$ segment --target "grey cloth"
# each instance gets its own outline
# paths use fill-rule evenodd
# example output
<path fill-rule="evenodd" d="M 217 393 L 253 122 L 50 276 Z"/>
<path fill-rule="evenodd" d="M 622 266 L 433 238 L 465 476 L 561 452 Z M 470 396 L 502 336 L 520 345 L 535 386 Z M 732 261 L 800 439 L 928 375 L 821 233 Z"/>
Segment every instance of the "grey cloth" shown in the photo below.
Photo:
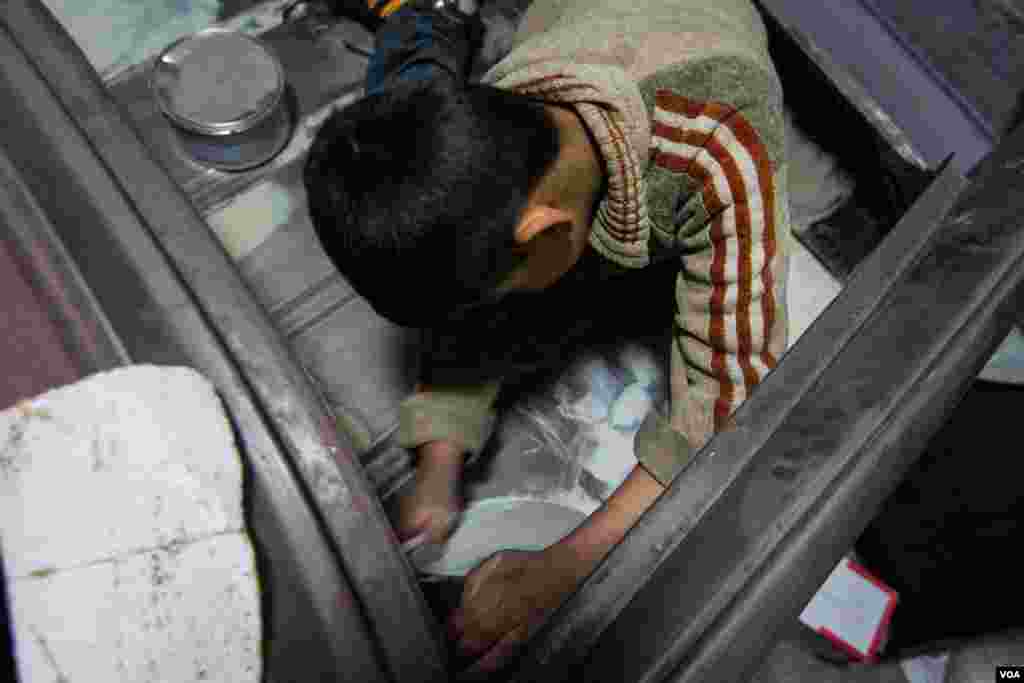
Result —
<path fill-rule="evenodd" d="M 786 109 L 785 114 L 787 145 L 789 164 L 789 192 L 792 228 L 797 233 L 830 216 L 852 196 L 856 185 L 853 177 L 838 164 L 838 160 L 800 129 L 791 111 Z"/>

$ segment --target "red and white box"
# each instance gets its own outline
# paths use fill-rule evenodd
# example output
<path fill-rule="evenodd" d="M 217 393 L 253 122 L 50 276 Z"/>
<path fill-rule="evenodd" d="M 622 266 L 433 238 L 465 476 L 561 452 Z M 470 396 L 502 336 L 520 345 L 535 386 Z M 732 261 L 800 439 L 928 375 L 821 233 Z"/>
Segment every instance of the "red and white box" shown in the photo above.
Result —
<path fill-rule="evenodd" d="M 884 643 L 898 599 L 898 594 L 851 559 L 845 557 L 834 570 L 800 615 L 800 621 L 829 640 L 838 648 L 857 661 L 870 663 L 875 661 Z"/>

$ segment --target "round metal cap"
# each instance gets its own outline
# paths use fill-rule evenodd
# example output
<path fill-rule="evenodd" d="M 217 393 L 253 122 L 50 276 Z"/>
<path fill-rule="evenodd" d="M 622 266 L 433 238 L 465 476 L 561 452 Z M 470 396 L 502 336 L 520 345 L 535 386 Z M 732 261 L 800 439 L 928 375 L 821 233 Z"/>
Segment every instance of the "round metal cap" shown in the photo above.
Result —
<path fill-rule="evenodd" d="M 161 109 L 172 121 L 189 130 L 210 135 L 227 135 L 243 132 L 255 126 L 272 113 L 282 98 L 285 85 L 284 71 L 277 57 L 257 39 L 237 32 L 215 28 L 204 30 L 174 42 L 160 54 L 153 68 L 151 83 L 154 94 Z"/>

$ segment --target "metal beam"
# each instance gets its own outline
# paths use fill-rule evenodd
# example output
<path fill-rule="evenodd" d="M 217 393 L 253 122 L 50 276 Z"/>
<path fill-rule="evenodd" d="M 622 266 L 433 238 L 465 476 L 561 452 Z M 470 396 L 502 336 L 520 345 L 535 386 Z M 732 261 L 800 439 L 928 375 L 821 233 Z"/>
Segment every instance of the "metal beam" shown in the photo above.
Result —
<path fill-rule="evenodd" d="M 965 179 L 948 166 L 883 243 L 857 270 L 847 287 L 736 414 L 732 425 L 714 438 L 565 605 L 537 632 L 512 681 L 671 681 L 728 683 L 752 674 L 782 626 L 792 622 L 954 408 L 1013 323 L 1024 294 L 1024 128 L 985 161 L 977 182 L 965 190 Z"/>
<path fill-rule="evenodd" d="M 932 69 L 914 56 L 896 34 L 891 33 L 862 0 L 834 0 L 827 2 L 808 3 L 801 0 L 755 0 L 756 4 L 812 52 L 812 58 L 820 64 L 829 63 L 850 75 L 842 79 L 853 88 L 851 102 L 875 107 L 883 125 L 893 128 L 895 135 L 912 141 L 928 167 L 932 167 L 951 154 L 955 154 L 954 165 L 964 175 L 993 149 L 993 138 L 976 120 L 965 113 L 960 104 L 936 79 Z M 856 91 L 871 95 L 862 101 Z M 869 110 L 864 115 L 874 117 Z"/>
<path fill-rule="evenodd" d="M 9 246 L 16 261 L 23 265 L 23 273 L 58 329 L 61 341 L 68 351 L 80 376 L 109 370 L 132 362 L 129 355 L 71 256 L 60 240 L 54 227 L 4 150 L 0 147 L 0 238 Z"/>

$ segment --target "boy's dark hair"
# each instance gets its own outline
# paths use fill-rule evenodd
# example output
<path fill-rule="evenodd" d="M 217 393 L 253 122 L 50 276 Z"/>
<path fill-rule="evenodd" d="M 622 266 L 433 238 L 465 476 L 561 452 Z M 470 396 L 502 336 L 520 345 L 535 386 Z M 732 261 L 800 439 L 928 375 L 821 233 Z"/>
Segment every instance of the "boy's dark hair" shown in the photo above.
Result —
<path fill-rule="evenodd" d="M 481 84 L 458 86 L 445 78 L 424 83 L 402 84 L 386 92 L 367 97 L 330 116 L 315 137 L 304 172 L 310 218 L 328 258 L 381 316 L 408 327 L 430 327 L 454 310 L 487 299 L 521 259 L 514 250 L 514 230 L 530 195 L 554 164 L 559 153 L 559 132 L 540 102 L 522 95 Z"/>

